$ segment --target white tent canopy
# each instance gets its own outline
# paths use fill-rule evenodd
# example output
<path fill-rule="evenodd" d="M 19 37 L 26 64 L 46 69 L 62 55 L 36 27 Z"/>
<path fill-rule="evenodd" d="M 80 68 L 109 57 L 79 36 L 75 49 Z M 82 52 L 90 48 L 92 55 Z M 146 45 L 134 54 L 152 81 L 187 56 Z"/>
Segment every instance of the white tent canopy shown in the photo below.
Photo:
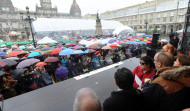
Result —
<path fill-rule="evenodd" d="M 54 40 L 46 36 L 47 37 L 45 37 L 37 42 L 39 44 L 45 44 L 56 43 L 58 42 Z"/>
<path fill-rule="evenodd" d="M 135 31 L 131 28 L 127 26 L 119 26 L 121 27 L 117 27 L 113 32 L 113 34 L 117 35 L 123 31 L 126 30 L 130 32 L 131 32 Z"/>
<path fill-rule="evenodd" d="M 96 29 L 95 25 L 96 27 L 96 20 L 92 20 L 76 19 L 65 19 L 49 18 L 41 18 L 37 19 L 37 20 L 33 22 L 33 26 L 36 32 L 46 32 L 59 31 L 76 30 L 94 30 Z M 121 23 L 117 21 L 113 21 L 101 20 L 102 25 L 102 29 L 104 30 L 109 29 L 113 29 L 113 30 L 117 28 L 118 27 L 120 27 L 124 25 L 122 24 Z"/>

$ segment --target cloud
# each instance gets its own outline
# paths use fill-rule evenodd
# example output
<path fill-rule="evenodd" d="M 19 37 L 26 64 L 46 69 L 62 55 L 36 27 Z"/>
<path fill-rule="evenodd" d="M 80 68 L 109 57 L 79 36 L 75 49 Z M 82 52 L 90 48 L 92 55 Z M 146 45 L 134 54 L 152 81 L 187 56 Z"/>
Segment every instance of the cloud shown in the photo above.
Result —
<path fill-rule="evenodd" d="M 114 10 L 122 8 L 133 5 L 144 2 L 149 1 L 151 0 L 76 0 L 80 8 L 81 8 L 82 14 L 83 15 L 90 13 L 91 14 L 97 13 L 98 9 L 100 14 L 106 11 Z M 37 3 L 39 7 L 40 5 L 40 0 L 12 0 L 14 6 L 20 9 L 25 10 L 25 7 L 28 5 L 31 10 L 35 11 L 35 7 Z M 70 12 L 70 8 L 72 4 L 73 0 L 51 0 L 52 2 L 52 7 L 57 6 L 59 12 L 64 13 L 68 13 Z"/>

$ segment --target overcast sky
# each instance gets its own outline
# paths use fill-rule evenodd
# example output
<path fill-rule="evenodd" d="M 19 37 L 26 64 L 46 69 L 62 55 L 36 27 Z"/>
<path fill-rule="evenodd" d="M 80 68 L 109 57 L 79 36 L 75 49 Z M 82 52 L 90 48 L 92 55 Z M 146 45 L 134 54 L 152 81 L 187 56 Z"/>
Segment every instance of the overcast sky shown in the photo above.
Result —
<path fill-rule="evenodd" d="M 103 13 L 103 12 L 111 10 L 115 10 L 121 8 L 133 5 L 145 2 L 151 0 L 76 0 L 76 1 L 81 9 L 82 13 L 82 15 L 89 14 L 87 13 L 93 14 L 97 13 L 98 9 L 99 11 L 99 13 Z M 28 6 L 29 6 L 30 9 L 34 11 L 35 10 L 36 2 L 39 6 L 40 2 L 40 0 L 12 0 L 14 7 L 25 10 L 25 7 Z M 58 10 L 58 12 L 65 13 L 69 13 L 71 5 L 73 2 L 73 0 L 52 0 L 52 7 L 57 6 Z"/>

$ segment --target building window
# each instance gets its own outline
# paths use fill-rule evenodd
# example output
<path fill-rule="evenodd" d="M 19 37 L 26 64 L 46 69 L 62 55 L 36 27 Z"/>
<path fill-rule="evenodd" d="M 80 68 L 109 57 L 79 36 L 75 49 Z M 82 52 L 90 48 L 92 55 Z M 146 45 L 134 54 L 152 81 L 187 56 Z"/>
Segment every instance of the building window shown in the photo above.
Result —
<path fill-rule="evenodd" d="M 133 16 L 131 16 L 131 20 L 133 20 Z"/>
<path fill-rule="evenodd" d="M 160 23 L 160 18 L 158 18 L 157 21 L 157 23 Z"/>
<path fill-rule="evenodd" d="M 163 22 L 165 23 L 166 22 L 166 18 L 163 18 Z"/>
<path fill-rule="evenodd" d="M 160 14 L 157 14 L 157 18 L 160 18 Z"/>
<path fill-rule="evenodd" d="M 141 19 L 143 19 L 143 15 L 141 15 Z"/>
<path fill-rule="evenodd" d="M 174 12 L 172 12 L 171 11 L 170 16 L 174 16 Z"/>
<path fill-rule="evenodd" d="M 131 21 L 131 26 L 133 23 L 133 21 Z"/>
<path fill-rule="evenodd" d="M 179 12 L 179 15 L 183 15 L 184 14 L 184 10 L 182 8 Z"/>
<path fill-rule="evenodd" d="M 149 23 L 151 24 L 152 23 L 152 19 L 150 19 Z"/>
<path fill-rule="evenodd" d="M 183 22 L 183 16 L 180 16 L 179 18 L 179 22 Z"/>
<path fill-rule="evenodd" d="M 135 19 L 137 19 L 137 15 L 136 14 Z"/>
<path fill-rule="evenodd" d="M 173 18 L 170 18 L 170 22 L 173 22 Z"/>
<path fill-rule="evenodd" d="M 150 14 L 150 17 L 153 18 L 153 14 Z"/>
<path fill-rule="evenodd" d="M 164 17 L 167 17 L 167 13 L 164 13 Z"/>
<path fill-rule="evenodd" d="M 140 20 L 140 24 L 142 24 L 142 20 Z"/>

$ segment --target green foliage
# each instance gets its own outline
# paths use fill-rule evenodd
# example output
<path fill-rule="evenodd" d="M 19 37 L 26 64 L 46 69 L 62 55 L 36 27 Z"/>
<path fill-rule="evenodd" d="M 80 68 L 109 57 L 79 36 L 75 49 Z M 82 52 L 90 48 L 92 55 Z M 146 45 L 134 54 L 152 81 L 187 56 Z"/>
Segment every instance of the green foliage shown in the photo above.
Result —
<path fill-rule="evenodd" d="M 154 28 L 153 33 L 157 33 L 157 28 Z"/>

